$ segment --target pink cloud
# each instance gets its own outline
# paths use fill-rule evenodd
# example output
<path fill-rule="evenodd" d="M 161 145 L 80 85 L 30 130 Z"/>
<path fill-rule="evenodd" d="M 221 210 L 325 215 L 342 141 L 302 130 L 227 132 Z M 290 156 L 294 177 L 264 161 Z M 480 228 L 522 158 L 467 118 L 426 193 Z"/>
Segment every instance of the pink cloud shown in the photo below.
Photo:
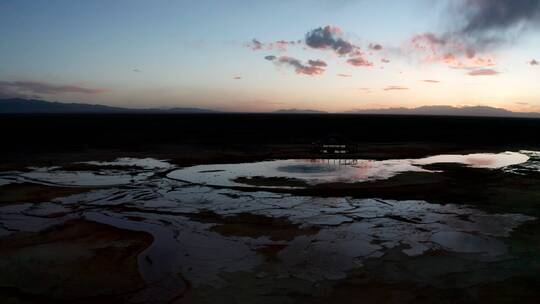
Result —
<path fill-rule="evenodd" d="M 440 81 L 436 80 L 431 80 L 427 79 L 429 80 L 422 80 L 423 82 L 430 83 L 440 83 Z"/>
<path fill-rule="evenodd" d="M 287 47 L 295 45 L 302 43 L 302 41 L 300 40 L 290 40 L 292 41 L 280 40 L 276 41 L 267 43 L 260 42 L 260 41 L 256 39 L 251 39 L 253 40 L 245 44 L 245 48 L 246 47 L 254 51 L 264 50 L 268 50 L 287 51 Z"/>
<path fill-rule="evenodd" d="M 259 41 L 256 39 L 251 39 L 253 40 L 249 42 L 244 45 L 248 48 L 252 49 L 253 51 L 260 50 L 263 48 L 263 44 Z"/>
<path fill-rule="evenodd" d="M 358 67 L 369 67 L 373 66 L 373 63 L 367 60 L 360 56 L 352 58 L 351 58 L 347 60 L 347 64 L 348 63 L 351 65 Z"/>
<path fill-rule="evenodd" d="M 383 89 L 383 90 L 387 91 L 400 90 L 409 90 L 409 88 L 400 86 L 398 86 L 392 85 L 394 86 L 389 86 Z"/>
<path fill-rule="evenodd" d="M 427 33 L 420 34 L 413 36 L 412 40 L 411 40 L 413 44 L 415 44 L 418 48 L 433 49 L 435 45 L 444 45 L 449 41 L 445 38 L 436 36 L 434 33 L 426 32 Z"/>
<path fill-rule="evenodd" d="M 4 87 L 8 87 L 15 91 L 37 94 L 56 94 L 69 93 L 92 94 L 100 94 L 106 92 L 106 90 L 101 88 L 89 88 L 84 86 L 78 85 L 61 85 L 48 83 L 44 82 L 28 81 L 14 81 L 12 82 L 0 82 L 0 86 Z"/>
<path fill-rule="evenodd" d="M 269 50 L 273 50 L 286 51 L 288 46 L 296 45 L 297 43 L 297 41 L 292 41 L 278 40 L 280 41 L 271 42 L 267 44 L 267 49 Z"/>
<path fill-rule="evenodd" d="M 442 63 L 452 68 L 463 69 L 469 69 L 493 66 L 495 65 L 494 59 L 489 56 L 478 56 L 476 51 L 467 45 L 458 38 L 447 35 L 438 36 L 432 33 L 424 33 L 412 37 L 410 42 L 415 53 L 421 56 L 422 61 L 430 63 Z"/>
<path fill-rule="evenodd" d="M 473 76 L 490 76 L 499 74 L 499 72 L 495 70 L 491 69 L 476 69 L 478 70 L 473 70 L 469 72 L 468 71 L 468 75 Z"/>
<path fill-rule="evenodd" d="M 286 56 L 282 56 L 276 61 L 278 65 L 279 64 L 286 65 L 290 66 L 294 68 L 296 73 L 299 74 L 309 75 L 310 76 L 323 74 L 325 71 L 325 69 L 319 66 L 308 65 L 304 65 L 300 60 L 290 57 Z"/>

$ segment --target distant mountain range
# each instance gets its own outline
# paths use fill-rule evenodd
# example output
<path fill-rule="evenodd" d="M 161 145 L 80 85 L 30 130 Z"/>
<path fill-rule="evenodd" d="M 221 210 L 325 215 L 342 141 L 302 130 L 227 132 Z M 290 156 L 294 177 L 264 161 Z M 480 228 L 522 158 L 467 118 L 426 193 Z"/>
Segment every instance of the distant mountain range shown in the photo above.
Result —
<path fill-rule="evenodd" d="M 281 109 L 273 112 L 271 113 L 282 114 L 319 114 L 328 113 L 326 112 L 317 110 L 307 109 Z"/>
<path fill-rule="evenodd" d="M 55 113 L 93 113 L 97 114 L 116 113 L 153 113 L 157 114 L 162 113 L 184 113 L 188 114 L 205 113 L 224 113 L 215 110 L 196 108 L 186 108 L 182 107 L 178 108 L 160 109 L 155 108 L 137 109 L 88 104 L 74 103 L 51 102 L 42 100 L 13 98 L 15 99 L 0 99 L 0 113 L 38 114 Z M 380 109 L 358 110 L 346 112 L 348 114 L 369 114 L 402 115 L 430 115 L 453 116 L 507 117 L 540 118 L 540 113 L 536 112 L 514 112 L 499 108 L 483 106 L 458 107 L 448 106 L 423 106 L 415 108 L 394 108 Z M 280 114 L 323 114 L 328 112 L 309 109 L 281 109 L 271 113 Z"/>
<path fill-rule="evenodd" d="M 423 107 L 411 108 L 395 108 L 379 109 L 357 110 L 348 112 L 346 113 L 359 114 L 375 114 L 398 115 L 427 115 L 450 116 L 470 116 L 493 117 L 511 117 L 534 118 L 540 118 L 540 113 L 536 112 L 513 112 L 505 109 L 493 107 L 483 106 L 454 107 L 452 106 L 421 106 Z"/>
<path fill-rule="evenodd" d="M 97 114 L 116 113 L 218 113 L 218 111 L 196 108 L 181 108 L 159 109 L 152 108 L 142 109 L 136 109 L 99 105 L 75 103 L 68 103 L 54 102 L 31 99 L 16 99 L 0 99 L 0 113 L 10 113 L 14 114 L 31 113 L 37 114 L 56 113 L 61 114 L 66 113 L 93 113 Z"/>

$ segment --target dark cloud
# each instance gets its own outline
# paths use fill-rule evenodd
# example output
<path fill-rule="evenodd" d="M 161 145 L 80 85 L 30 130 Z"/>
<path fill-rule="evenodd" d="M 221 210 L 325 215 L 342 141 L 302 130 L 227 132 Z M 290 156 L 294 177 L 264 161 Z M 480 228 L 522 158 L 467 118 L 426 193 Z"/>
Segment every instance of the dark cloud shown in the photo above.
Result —
<path fill-rule="evenodd" d="M 139 69 L 137 68 L 135 68 L 131 70 L 133 71 L 131 72 L 139 73 L 143 72 Z"/>
<path fill-rule="evenodd" d="M 26 81 L 18 81 L 8 82 L 4 81 L 0 82 L 0 86 L 4 92 L 7 90 L 15 93 L 24 94 L 56 94 L 69 93 L 92 94 L 97 94 L 105 92 L 105 89 L 93 88 L 89 88 L 78 85 L 59 85 L 42 82 Z"/>
<path fill-rule="evenodd" d="M 389 86 L 383 89 L 383 90 L 387 91 L 398 90 L 409 90 L 409 88 L 401 86 L 397 86 L 393 85 L 394 86 Z"/>
<path fill-rule="evenodd" d="M 533 59 L 530 61 L 529 60 L 529 64 L 534 66 L 535 65 L 539 65 L 540 64 L 537 60 Z"/>
<path fill-rule="evenodd" d="M 430 83 L 440 83 L 440 81 L 436 80 L 431 80 L 427 79 L 429 80 L 422 80 L 423 82 Z"/>
<path fill-rule="evenodd" d="M 377 51 L 379 51 L 383 49 L 382 45 L 378 44 L 374 44 L 370 43 L 368 47 L 369 47 L 369 49 Z"/>
<path fill-rule="evenodd" d="M 466 22 L 461 31 L 468 34 L 475 35 L 484 35 L 494 31 L 504 30 L 514 26 L 525 26 L 531 23 L 538 23 L 540 15 L 540 1 L 536 0 L 466 0 L 462 8 L 464 16 L 466 17 Z"/>
<path fill-rule="evenodd" d="M 305 41 L 308 46 L 312 48 L 319 49 L 330 49 L 334 51 L 340 55 L 346 55 L 351 53 L 358 49 L 358 47 L 351 43 L 345 40 L 340 37 L 342 32 L 339 28 L 330 26 L 326 26 L 317 28 L 307 33 L 305 37 Z"/>
<path fill-rule="evenodd" d="M 234 76 L 233 79 L 236 80 L 240 80 L 243 78 L 240 76 Z"/>
<path fill-rule="evenodd" d="M 440 33 L 427 33 L 416 35 L 410 40 L 417 50 L 425 51 L 423 61 L 430 62 L 442 62 L 453 68 L 472 69 L 489 67 L 494 65 L 494 61 L 489 55 L 493 49 L 516 39 L 523 31 L 540 25 L 540 0 L 459 0 L 449 1 L 448 12 L 450 28 Z"/>
<path fill-rule="evenodd" d="M 341 74 L 337 74 L 337 76 L 342 77 L 351 77 L 353 76 L 349 74 L 345 74 L 339 73 Z"/>
<path fill-rule="evenodd" d="M 286 41 L 282 40 L 266 44 L 254 39 L 246 46 L 254 50 L 268 49 L 269 50 L 275 49 L 284 50 L 286 45 L 297 45 L 303 43 L 308 47 L 315 49 L 328 50 L 334 52 L 340 56 L 344 56 L 348 57 L 347 63 L 356 66 L 370 67 L 374 64 L 365 58 L 365 54 L 361 51 L 360 47 L 344 39 L 342 30 L 340 28 L 331 26 L 319 27 L 308 32 L 305 36 L 305 40 Z M 327 66 L 326 62 L 322 60 L 309 60 L 306 66 L 294 58 L 286 57 L 277 57 L 273 55 L 265 56 L 265 60 L 273 61 L 277 64 L 288 64 L 294 66 L 299 73 L 312 75 L 324 72 L 324 68 L 322 71 L 305 69 L 305 68 L 314 67 L 322 68 Z M 373 50 L 381 50 L 384 48 L 379 44 L 370 44 L 369 48 Z M 282 58 L 288 58 L 288 60 L 282 60 Z"/>
<path fill-rule="evenodd" d="M 292 41 L 287 41 L 281 40 L 273 43 L 265 44 L 255 39 L 247 46 L 254 50 L 267 49 L 283 49 L 285 45 L 296 45 L 304 42 L 306 46 L 314 49 L 329 50 L 341 56 L 348 58 L 347 63 L 356 66 L 370 67 L 374 64 L 365 58 L 365 54 L 361 51 L 360 47 L 344 39 L 341 28 L 330 26 L 323 27 L 319 27 L 308 32 L 305 36 L 305 41 L 300 40 Z M 286 64 L 294 66 L 298 73 L 313 75 L 322 73 L 327 64 L 324 60 L 309 60 L 306 65 L 296 59 L 285 56 L 283 57 L 277 57 L 273 55 L 265 56 L 265 60 L 273 61 L 277 64 Z M 381 50 L 384 48 L 379 44 L 370 44 L 369 48 L 373 50 Z M 322 69 L 316 70 L 310 69 L 316 67 Z"/>
<path fill-rule="evenodd" d="M 282 56 L 276 61 L 274 61 L 278 64 L 282 65 L 286 65 L 294 68 L 296 73 L 298 74 L 302 74 L 311 76 L 315 75 L 319 75 L 325 72 L 325 69 L 319 66 L 305 65 L 299 60 L 291 57 L 286 56 Z"/>
<path fill-rule="evenodd" d="M 390 60 L 385 58 L 383 58 L 382 57 L 381 62 L 386 63 L 390 63 Z"/>
<path fill-rule="evenodd" d="M 322 67 L 326 67 L 327 65 L 327 63 L 325 61 L 321 60 L 308 60 L 308 64 L 312 66 Z"/>
<path fill-rule="evenodd" d="M 540 1 L 536 0 L 460 0 L 457 12 L 455 16 L 456 29 L 448 31 L 448 35 L 454 36 L 460 40 L 469 48 L 479 51 L 499 45 L 508 41 L 509 38 L 532 26 L 536 26 L 540 25 Z"/>
<path fill-rule="evenodd" d="M 476 69 L 478 70 L 473 70 L 469 72 L 468 71 L 468 75 L 473 76 L 490 76 L 499 74 L 499 72 L 493 69 Z"/>

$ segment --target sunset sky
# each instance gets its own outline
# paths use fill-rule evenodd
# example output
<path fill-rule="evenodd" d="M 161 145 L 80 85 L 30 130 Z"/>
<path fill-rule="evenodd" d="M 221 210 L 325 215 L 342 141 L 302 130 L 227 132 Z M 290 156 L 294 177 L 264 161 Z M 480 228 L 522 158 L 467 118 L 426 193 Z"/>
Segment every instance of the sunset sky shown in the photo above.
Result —
<path fill-rule="evenodd" d="M 132 107 L 195 107 L 234 111 L 258 112 L 287 108 L 315 109 L 335 112 L 369 108 L 414 107 L 425 105 L 482 105 L 500 107 L 515 111 L 540 111 L 540 0 L 446 0 L 375 1 L 331 0 L 217 1 L 67 0 L 63 1 L 17 0 L 0 0 L 0 97 L 20 97 Z"/>

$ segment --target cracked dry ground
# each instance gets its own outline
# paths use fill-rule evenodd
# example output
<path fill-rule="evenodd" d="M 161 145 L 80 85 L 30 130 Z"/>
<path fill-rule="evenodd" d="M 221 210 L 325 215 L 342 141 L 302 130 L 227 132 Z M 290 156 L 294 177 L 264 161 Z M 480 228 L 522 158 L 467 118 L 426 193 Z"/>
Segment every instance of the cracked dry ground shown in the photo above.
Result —
<path fill-rule="evenodd" d="M 333 183 L 301 188 L 215 187 L 167 178 L 167 174 L 176 168 L 172 165 L 148 161 L 134 164 L 127 162 L 32 169 L 0 173 L 0 302 L 5 303 L 80 303 L 109 302 L 150 303 L 429 303 L 512 302 L 537 303 L 540 296 L 540 233 L 539 214 L 540 174 L 521 165 L 511 170 L 487 170 L 447 164 L 428 167 L 438 172 L 406 172 L 383 180 L 351 184 Z"/>

